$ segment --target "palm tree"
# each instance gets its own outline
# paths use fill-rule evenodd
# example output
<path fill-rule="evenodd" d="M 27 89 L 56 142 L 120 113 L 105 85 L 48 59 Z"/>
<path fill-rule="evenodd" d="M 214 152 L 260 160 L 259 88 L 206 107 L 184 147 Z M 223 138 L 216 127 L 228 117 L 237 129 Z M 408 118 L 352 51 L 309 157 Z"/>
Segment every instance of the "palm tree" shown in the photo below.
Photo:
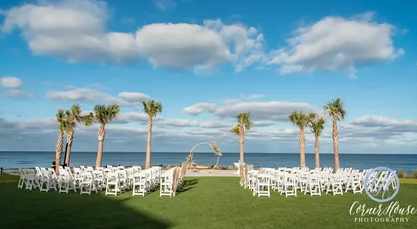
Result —
<path fill-rule="evenodd" d="M 325 125 L 325 119 L 321 117 L 316 117 L 318 116 L 314 113 L 310 113 L 309 116 L 309 125 L 311 128 L 311 130 L 315 137 L 315 166 L 316 168 L 320 168 L 319 155 L 319 138 L 321 135 Z"/>
<path fill-rule="evenodd" d="M 96 168 L 101 167 L 103 150 L 103 144 L 105 137 L 106 132 L 105 127 L 105 125 L 113 120 L 117 117 L 120 112 L 120 108 L 119 105 L 113 104 L 115 105 L 96 105 L 94 108 L 94 119 L 98 121 L 100 125 L 99 130 L 97 135 L 99 143 L 98 146 L 97 156 L 96 161 Z"/>
<path fill-rule="evenodd" d="M 340 168 L 339 157 L 338 141 L 339 137 L 338 133 L 337 122 L 340 121 L 344 120 L 344 119 L 346 115 L 346 110 L 344 109 L 342 99 L 338 98 L 334 100 L 329 102 L 323 107 L 325 111 L 325 113 L 333 118 L 333 129 L 332 134 L 333 138 L 334 158 L 334 170 L 336 171 Z"/>
<path fill-rule="evenodd" d="M 300 167 L 305 169 L 305 127 L 307 127 L 309 122 L 309 116 L 302 112 L 295 111 L 288 116 L 288 117 L 292 123 L 300 128 L 299 136 L 300 152 Z"/>
<path fill-rule="evenodd" d="M 161 113 L 163 108 L 161 103 L 154 100 L 149 100 L 147 101 L 142 101 L 143 109 L 143 110 L 148 116 L 148 122 L 147 129 L 148 133 L 147 138 L 147 146 L 146 157 L 145 168 L 150 168 L 151 166 L 151 140 L 152 132 L 153 118 L 157 116 L 158 113 Z"/>
<path fill-rule="evenodd" d="M 58 124 L 59 136 L 57 141 L 55 159 L 55 170 L 56 174 L 59 174 L 59 167 L 61 163 L 61 156 L 63 148 L 64 134 L 64 133 L 66 126 L 65 114 L 63 110 L 62 109 L 58 109 L 56 115 L 56 120 Z"/>
<path fill-rule="evenodd" d="M 65 160 L 65 164 L 70 167 L 70 158 L 72 145 L 74 136 L 75 128 L 77 127 L 78 123 L 81 123 L 87 126 L 91 125 L 93 120 L 93 112 L 88 115 L 82 116 L 81 113 L 82 113 L 81 106 L 78 104 L 73 104 L 69 110 L 65 110 L 66 120 L 68 125 L 67 126 L 65 132 L 66 130 L 67 140 L 67 147 Z"/>
<path fill-rule="evenodd" d="M 250 112 L 243 112 L 245 113 L 240 113 L 237 117 L 237 122 L 239 123 L 230 130 L 238 136 L 239 136 L 240 150 L 240 163 L 244 163 L 244 135 L 245 131 L 250 130 L 253 124 L 250 119 Z"/>

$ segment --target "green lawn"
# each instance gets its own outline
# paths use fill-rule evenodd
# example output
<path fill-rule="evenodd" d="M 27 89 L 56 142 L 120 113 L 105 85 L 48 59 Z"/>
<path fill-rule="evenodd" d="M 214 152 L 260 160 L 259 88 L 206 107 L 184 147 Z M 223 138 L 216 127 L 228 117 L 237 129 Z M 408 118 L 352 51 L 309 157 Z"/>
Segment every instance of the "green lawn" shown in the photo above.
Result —
<path fill-rule="evenodd" d="M 91 229 L 95 228 L 99 229 L 114 228 L 126 229 L 161 228 L 191 228 L 195 229 L 220 228 L 325 228 L 416 228 L 417 222 L 417 215 L 411 215 L 409 223 L 354 223 L 354 216 L 349 215 L 349 210 L 354 200 L 372 206 L 379 205 L 372 201 L 364 194 L 348 194 L 341 196 L 324 195 L 320 197 L 312 197 L 301 194 L 297 197 L 286 198 L 273 191 L 271 198 L 263 198 L 253 197 L 250 191 L 239 187 L 238 178 L 188 178 L 186 191 L 178 193 L 176 197 L 159 197 L 158 191 L 144 197 L 132 197 L 130 192 L 115 197 L 111 196 L 104 196 L 104 193 L 94 194 L 90 196 L 77 193 L 61 194 L 54 192 L 42 193 L 37 190 L 29 191 L 18 189 L 14 177 L 8 176 L 0 176 L 0 228 L 10 229 L 19 228 L 42 229 L 46 228 Z M 409 204 L 417 207 L 417 184 L 402 184 L 399 193 L 395 199 L 403 205 Z"/>

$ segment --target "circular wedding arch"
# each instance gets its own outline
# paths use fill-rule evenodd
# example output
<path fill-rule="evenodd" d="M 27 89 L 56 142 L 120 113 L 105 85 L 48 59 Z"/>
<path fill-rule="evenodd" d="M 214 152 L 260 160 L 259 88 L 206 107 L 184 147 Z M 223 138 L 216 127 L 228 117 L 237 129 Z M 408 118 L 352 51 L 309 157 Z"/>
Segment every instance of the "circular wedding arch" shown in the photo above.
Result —
<path fill-rule="evenodd" d="M 214 152 L 214 153 L 217 157 L 217 161 L 215 165 L 212 169 L 213 170 L 217 167 L 219 162 L 220 156 L 222 156 L 222 155 L 219 149 L 218 150 L 215 142 L 202 142 L 197 144 L 191 149 L 190 154 L 193 154 L 194 148 L 195 150 L 198 146 L 203 145 L 207 145 L 211 147 Z"/>

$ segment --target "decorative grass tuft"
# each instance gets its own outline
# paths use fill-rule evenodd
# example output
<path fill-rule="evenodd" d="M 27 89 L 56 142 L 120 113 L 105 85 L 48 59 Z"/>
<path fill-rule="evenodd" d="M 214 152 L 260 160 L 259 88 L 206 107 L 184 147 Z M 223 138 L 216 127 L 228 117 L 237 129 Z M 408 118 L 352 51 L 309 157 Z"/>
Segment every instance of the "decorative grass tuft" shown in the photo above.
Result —
<path fill-rule="evenodd" d="M 217 145 L 214 141 L 210 143 L 210 145 L 213 150 L 215 155 L 220 156 L 218 157 L 222 156 L 222 154 L 218 148 L 217 149 Z"/>
<path fill-rule="evenodd" d="M 178 185 L 179 176 L 180 174 L 179 175 L 180 172 L 178 167 L 174 167 L 176 168 L 173 171 L 173 196 L 176 196 L 176 192 Z"/>

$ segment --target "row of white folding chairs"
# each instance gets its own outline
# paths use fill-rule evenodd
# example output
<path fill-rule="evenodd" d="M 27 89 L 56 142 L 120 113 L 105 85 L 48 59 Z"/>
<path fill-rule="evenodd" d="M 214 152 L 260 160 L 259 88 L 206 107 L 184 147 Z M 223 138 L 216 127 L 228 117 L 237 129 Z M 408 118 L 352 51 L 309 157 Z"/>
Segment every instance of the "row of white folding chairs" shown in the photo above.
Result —
<path fill-rule="evenodd" d="M 354 193 L 361 193 L 363 189 L 363 181 L 367 170 L 360 172 L 351 168 L 346 169 L 342 169 L 335 173 L 333 173 L 331 168 L 327 168 L 311 170 L 307 168 L 303 169 L 297 168 L 280 168 L 276 169 L 268 168 L 263 169 L 262 175 L 259 175 L 259 171 L 255 170 L 248 171 L 248 179 L 244 181 L 245 188 L 256 189 L 258 196 L 270 196 L 270 187 L 278 192 L 287 196 L 297 196 L 297 189 L 305 193 L 303 194 L 320 195 L 323 189 L 327 193 L 331 192 L 335 195 L 343 195 L 343 192 L 346 192 L 350 190 Z"/>
<path fill-rule="evenodd" d="M 29 190 L 38 189 L 41 191 L 48 192 L 49 190 L 53 190 L 58 191 L 58 178 L 55 173 L 55 171 L 51 168 L 43 168 L 37 167 L 34 169 L 19 169 L 20 177 L 18 183 L 18 188 L 25 189 Z"/>
<path fill-rule="evenodd" d="M 160 167 L 153 167 L 149 169 L 143 170 L 140 169 L 140 166 L 136 166 L 129 168 L 125 168 L 122 166 L 118 166 L 119 167 L 99 168 L 91 172 L 87 170 L 82 171 L 81 173 L 77 171 L 77 177 L 81 176 L 84 181 L 80 187 L 82 193 L 91 194 L 91 191 L 101 191 L 104 187 L 105 191 L 105 195 L 116 195 L 124 191 L 128 191 L 133 189 L 133 195 L 138 194 L 137 187 L 140 183 L 144 182 L 144 189 L 139 192 L 144 195 L 155 187 L 157 182 L 155 182 L 159 180 L 159 175 Z"/>
<path fill-rule="evenodd" d="M 116 195 L 121 192 L 131 190 L 134 185 L 134 176 L 141 171 L 139 166 L 137 166 L 125 169 L 123 166 L 117 166 L 119 167 L 107 168 L 99 168 L 95 170 L 91 170 L 91 168 L 74 168 L 74 172 L 73 179 L 75 182 L 75 187 L 80 189 L 80 194 L 91 194 L 92 191 L 98 192 L 104 189 L 106 190 L 105 195 Z"/>
<path fill-rule="evenodd" d="M 127 173 L 127 176 L 124 178 L 120 176 L 120 170 L 116 172 L 111 172 L 107 173 L 106 195 L 117 195 L 119 192 L 132 189 L 132 196 L 138 196 L 136 195 L 145 196 L 149 192 L 155 189 L 159 184 L 159 179 L 161 172 L 161 167 L 153 167 L 148 169 L 132 171 L 131 173 Z"/>
<path fill-rule="evenodd" d="M 131 183 L 133 179 L 133 174 L 138 172 L 141 170 L 139 166 L 134 166 L 130 168 L 124 168 L 124 166 L 123 166 L 104 168 L 103 167 L 95 169 L 92 170 L 91 167 L 85 167 L 79 166 L 81 167 L 77 167 L 73 168 L 74 173 L 74 177 L 77 179 L 80 177 L 82 173 L 88 172 L 92 172 L 95 177 L 98 176 L 100 180 L 102 176 L 103 180 L 102 182 L 104 186 L 105 185 L 107 180 L 107 175 L 110 173 L 117 173 L 121 181 L 125 181 L 126 189 L 131 186 Z"/>
<path fill-rule="evenodd" d="M 60 174 L 57 176 L 52 168 L 35 167 L 35 170 L 25 169 L 20 169 L 20 179 L 18 183 L 18 188 L 24 188 L 31 190 L 34 188 L 38 188 L 42 191 L 46 191 L 53 190 L 66 193 L 71 190 L 76 191 L 80 188 L 80 194 L 91 194 L 92 191 L 100 192 L 103 188 L 107 188 L 106 184 L 107 182 L 107 173 L 102 169 L 95 170 L 90 167 L 81 166 L 77 168 L 74 168 L 74 174 L 69 167 L 65 168 L 61 167 L 59 168 Z M 118 177 L 119 186 L 118 184 L 119 191 L 128 189 L 133 186 L 133 174 L 140 171 L 139 165 L 125 170 L 119 167 L 114 170 Z"/>
<path fill-rule="evenodd" d="M 47 192 L 51 190 L 68 193 L 69 190 L 72 190 L 76 191 L 75 183 L 73 183 L 74 179 L 69 168 L 65 168 L 59 167 L 60 175 L 56 175 L 55 170 L 51 168 L 35 167 L 35 170 L 31 169 L 20 169 L 20 176 L 18 184 L 18 188 L 23 188 L 25 185 L 25 189 L 29 190 L 38 189 L 41 191 Z"/>
<path fill-rule="evenodd" d="M 351 168 L 346 169 L 342 169 L 334 173 L 333 173 L 331 168 L 326 168 L 322 170 L 316 169 L 310 172 L 310 173 L 304 170 L 299 170 L 294 173 L 292 173 L 293 177 L 293 181 L 297 187 L 299 189 L 306 194 L 308 192 L 312 195 L 321 195 L 322 190 L 326 192 L 326 194 L 330 192 L 334 195 L 342 195 L 350 190 L 354 193 L 362 193 L 363 189 L 363 177 L 359 170 L 354 170 Z M 312 185 L 315 190 L 312 190 Z"/>
<path fill-rule="evenodd" d="M 174 190 L 174 170 L 179 168 L 175 167 L 173 168 L 172 168 L 163 172 L 160 177 L 160 196 L 169 196 L 171 197 L 176 190 Z M 177 189 L 180 188 L 183 182 L 181 179 L 178 179 L 177 184 Z"/>

